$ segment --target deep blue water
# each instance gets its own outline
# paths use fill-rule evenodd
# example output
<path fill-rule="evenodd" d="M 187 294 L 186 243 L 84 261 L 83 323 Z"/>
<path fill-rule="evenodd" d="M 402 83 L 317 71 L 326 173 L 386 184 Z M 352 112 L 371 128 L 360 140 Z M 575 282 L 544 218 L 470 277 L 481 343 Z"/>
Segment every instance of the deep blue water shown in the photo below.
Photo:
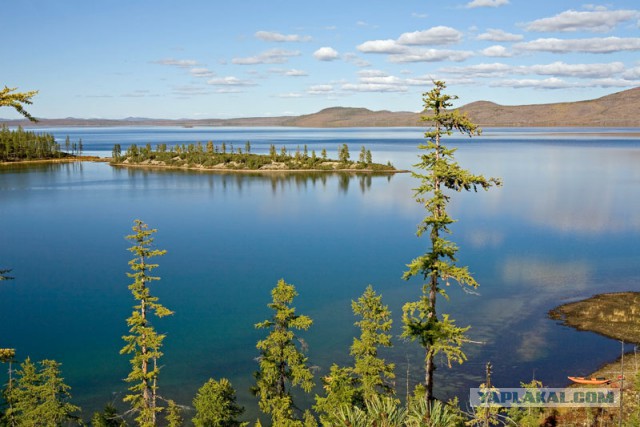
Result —
<path fill-rule="evenodd" d="M 309 357 L 323 375 L 332 362 L 348 363 L 348 348 L 356 331 L 349 304 L 371 283 L 395 314 L 394 335 L 400 335 L 401 304 L 419 297 L 420 280 L 402 281 L 405 265 L 427 248 L 427 240 L 415 237 L 416 226 L 426 213 L 411 197 L 417 182 L 409 173 L 386 177 L 323 175 L 251 176 L 112 168 L 103 163 L 0 167 L 0 268 L 12 268 L 15 280 L 0 284 L 0 346 L 17 348 L 20 357 L 53 358 L 63 363 L 63 372 L 76 402 L 85 408 L 85 414 L 124 394 L 129 359 L 118 354 L 132 305 L 126 274 L 130 255 L 124 238 L 136 217 L 157 228 L 156 245 L 169 253 L 158 259 L 160 282 L 154 283 L 156 294 L 176 315 L 154 323 L 167 334 L 160 384 L 163 395 L 189 405 L 197 388 L 210 377 L 229 377 L 251 415 L 258 407 L 248 391 L 256 365 L 255 342 L 263 336 L 252 325 L 268 317 L 269 293 L 280 277 L 295 285 L 300 295 L 293 305 L 314 319 L 314 327 L 303 335 L 309 346 Z M 460 247 L 460 264 L 468 265 L 481 285 L 477 295 L 464 293 L 453 283 L 450 288 L 451 301 L 440 303 L 440 312 L 449 312 L 459 325 L 471 325 L 470 339 L 483 343 L 467 345 L 468 363 L 450 369 L 439 367 L 436 387 L 440 396 L 462 395 L 481 382 L 486 361 L 494 365 L 494 383 L 501 387 L 514 387 L 534 376 L 550 386 L 565 386 L 567 375 L 584 375 L 619 354 L 619 343 L 587 332 L 577 332 L 547 319 L 547 311 L 559 304 L 603 292 L 637 290 L 640 276 L 640 139 L 605 130 L 489 129 L 478 139 L 451 138 L 459 163 L 475 172 L 502 178 L 505 186 L 485 192 L 452 195 L 453 239 Z M 224 142 L 243 147 L 248 139 L 254 152 L 268 152 L 269 143 L 335 152 L 339 144 L 348 143 L 354 158 L 363 144 L 372 151 L 374 160 L 408 169 L 415 162 L 423 132 L 416 129 L 346 129 L 334 130 L 260 128 L 67 128 L 51 130 L 59 140 L 82 138 L 86 153 L 109 156 L 113 144 Z M 387 357 L 397 362 L 397 388 L 404 391 L 408 362 L 411 384 L 423 378 L 420 349 L 397 338 Z"/>

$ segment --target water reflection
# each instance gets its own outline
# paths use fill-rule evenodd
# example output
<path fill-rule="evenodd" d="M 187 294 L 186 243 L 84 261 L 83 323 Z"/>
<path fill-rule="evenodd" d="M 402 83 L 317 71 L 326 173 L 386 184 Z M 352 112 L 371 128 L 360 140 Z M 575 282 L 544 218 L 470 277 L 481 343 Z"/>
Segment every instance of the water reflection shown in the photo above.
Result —
<path fill-rule="evenodd" d="M 35 189 L 41 189 L 48 186 L 52 187 L 67 186 L 75 182 L 81 182 L 82 180 L 85 167 L 83 162 L 61 162 L 59 163 L 48 162 L 44 163 L 28 163 L 0 165 L 0 191 Z"/>
<path fill-rule="evenodd" d="M 271 189 L 272 195 L 289 190 L 304 191 L 319 187 L 325 189 L 335 182 L 340 193 L 347 194 L 352 183 L 356 185 L 362 194 L 370 190 L 374 180 L 385 180 L 390 183 L 395 174 L 381 173 L 350 173 L 328 172 L 281 172 L 259 173 L 243 173 L 181 170 L 145 169 L 141 168 L 113 167 L 114 175 L 119 178 L 127 177 L 134 186 L 148 189 L 154 187 L 171 188 L 178 185 L 184 186 L 185 178 L 189 184 L 195 188 L 199 188 L 205 183 L 212 190 L 219 188 L 224 191 L 231 188 L 241 194 L 248 188 L 267 186 Z"/>

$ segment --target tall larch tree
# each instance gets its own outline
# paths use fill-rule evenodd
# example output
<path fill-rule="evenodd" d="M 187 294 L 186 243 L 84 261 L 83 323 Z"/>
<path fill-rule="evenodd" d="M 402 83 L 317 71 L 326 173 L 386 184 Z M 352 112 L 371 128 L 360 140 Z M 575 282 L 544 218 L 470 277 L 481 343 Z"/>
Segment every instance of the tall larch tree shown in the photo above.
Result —
<path fill-rule="evenodd" d="M 313 374 L 308 364 L 308 359 L 299 346 L 300 341 L 294 330 L 308 330 L 312 324 L 312 319 L 307 316 L 296 314 L 295 308 L 291 306 L 294 298 L 298 295 L 294 286 L 281 279 L 271 293 L 273 302 L 267 305 L 274 311 L 272 318 L 255 325 L 256 329 L 264 329 L 269 331 L 268 336 L 257 343 L 257 347 L 260 351 L 259 370 L 255 373 L 256 384 L 252 391 L 259 397 L 259 407 L 265 413 L 270 415 L 274 426 L 292 427 L 304 425 L 300 417 L 294 413 L 294 405 L 290 391 L 292 387 L 298 387 L 308 393 L 314 385 Z M 306 413 L 305 419 L 309 417 Z"/>
<path fill-rule="evenodd" d="M 452 190 L 456 192 L 490 188 L 501 183 L 498 179 L 475 175 L 460 167 L 454 158 L 455 149 L 449 149 L 442 144 L 442 137 L 452 135 L 454 131 L 470 137 L 480 134 L 481 130 L 464 115 L 455 110 L 449 110 L 455 97 L 444 93 L 446 86 L 443 81 L 435 81 L 433 89 L 423 95 L 424 107 L 422 120 L 432 127 L 424 134 L 428 142 L 418 147 L 425 152 L 419 155 L 420 162 L 415 165 L 422 172 L 414 172 L 413 176 L 421 181 L 415 192 L 416 202 L 423 204 L 428 214 L 418 226 L 417 233 L 419 237 L 426 233 L 429 239 L 429 247 L 425 253 L 412 260 L 403 276 L 404 280 L 418 275 L 423 280 L 422 293 L 418 301 L 406 303 L 403 308 L 403 336 L 420 343 L 425 350 L 425 399 L 431 403 L 434 398 L 434 357 L 443 353 L 450 367 L 453 361 L 461 363 L 467 358 L 461 347 L 466 338 L 465 334 L 468 329 L 456 326 L 454 321 L 446 314 L 438 316 L 436 309 L 437 295 L 448 298 L 445 288 L 453 281 L 465 288 L 476 288 L 478 284 L 467 268 L 456 265 L 457 245 L 444 237 L 451 232 L 449 227 L 454 221 L 446 210 L 451 197 L 444 190 Z"/>
<path fill-rule="evenodd" d="M 131 315 L 127 320 L 130 334 L 123 337 L 126 344 L 119 353 L 124 354 L 131 354 L 131 371 L 125 380 L 132 384 L 129 388 L 130 394 L 125 396 L 124 401 L 130 403 L 132 410 L 138 414 L 136 420 L 140 426 L 149 427 L 156 425 L 156 415 L 163 409 L 157 405 L 158 389 L 157 383 L 159 371 L 158 361 L 162 354 L 160 350 L 165 336 L 157 332 L 151 323 L 150 316 L 155 315 L 158 319 L 174 313 L 159 303 L 158 298 L 151 295 L 149 284 L 160 279 L 150 274 L 159 265 L 150 263 L 151 258 L 166 254 L 165 250 L 153 249 L 153 235 L 157 230 L 151 229 L 142 220 L 135 220 L 132 229 L 134 234 L 125 237 L 134 244 L 128 250 L 134 254 L 134 258 L 128 262 L 133 272 L 126 275 L 134 280 L 129 286 L 134 298 L 137 302 Z"/>

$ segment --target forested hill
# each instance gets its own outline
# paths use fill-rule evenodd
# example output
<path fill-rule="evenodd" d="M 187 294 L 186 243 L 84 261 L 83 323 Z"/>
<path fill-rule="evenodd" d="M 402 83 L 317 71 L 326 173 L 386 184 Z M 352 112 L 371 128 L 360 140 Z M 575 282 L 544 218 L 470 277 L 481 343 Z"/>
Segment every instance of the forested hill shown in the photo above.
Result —
<path fill-rule="evenodd" d="M 554 126 L 589 127 L 640 127 L 640 87 L 608 95 L 594 100 L 562 103 L 506 106 L 487 101 L 472 102 L 459 109 L 469 114 L 472 121 L 484 127 L 549 127 Z M 239 118 L 233 119 L 207 119 L 195 120 L 185 119 L 171 120 L 140 118 L 129 118 L 120 120 L 67 118 L 63 119 L 41 119 L 37 126 L 198 126 L 279 126 L 329 128 L 350 127 L 402 127 L 423 126 L 418 113 L 407 112 L 373 111 L 363 108 L 333 107 L 312 114 L 297 116 Z M 5 123 L 11 126 L 33 126 L 25 120 L 0 120 L 0 124 Z"/>

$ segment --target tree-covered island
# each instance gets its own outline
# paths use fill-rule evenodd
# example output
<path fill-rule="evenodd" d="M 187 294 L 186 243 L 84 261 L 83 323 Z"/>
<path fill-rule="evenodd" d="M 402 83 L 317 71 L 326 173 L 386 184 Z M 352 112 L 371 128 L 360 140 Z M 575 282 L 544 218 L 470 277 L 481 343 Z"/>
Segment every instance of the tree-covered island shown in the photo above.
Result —
<path fill-rule="evenodd" d="M 111 164 L 121 166 L 192 169 L 201 170 L 252 172 L 287 171 L 324 171 L 392 173 L 405 172 L 396 169 L 389 161 L 386 165 L 372 162 L 371 151 L 362 146 L 357 161 L 352 160 L 346 143 L 338 148 L 338 159 L 327 158 L 327 151 L 323 148 L 320 153 L 308 149 L 307 145 L 297 147 L 296 151 L 288 151 L 284 146 L 279 149 L 271 143 L 268 155 L 252 153 L 250 141 L 242 147 L 234 148 L 233 144 L 222 143 L 217 145 L 210 141 L 205 144 L 200 142 L 187 144 L 181 144 L 169 147 L 165 144 L 158 144 L 153 150 L 151 144 L 139 147 L 133 143 L 124 153 L 119 144 L 114 145 Z"/>

